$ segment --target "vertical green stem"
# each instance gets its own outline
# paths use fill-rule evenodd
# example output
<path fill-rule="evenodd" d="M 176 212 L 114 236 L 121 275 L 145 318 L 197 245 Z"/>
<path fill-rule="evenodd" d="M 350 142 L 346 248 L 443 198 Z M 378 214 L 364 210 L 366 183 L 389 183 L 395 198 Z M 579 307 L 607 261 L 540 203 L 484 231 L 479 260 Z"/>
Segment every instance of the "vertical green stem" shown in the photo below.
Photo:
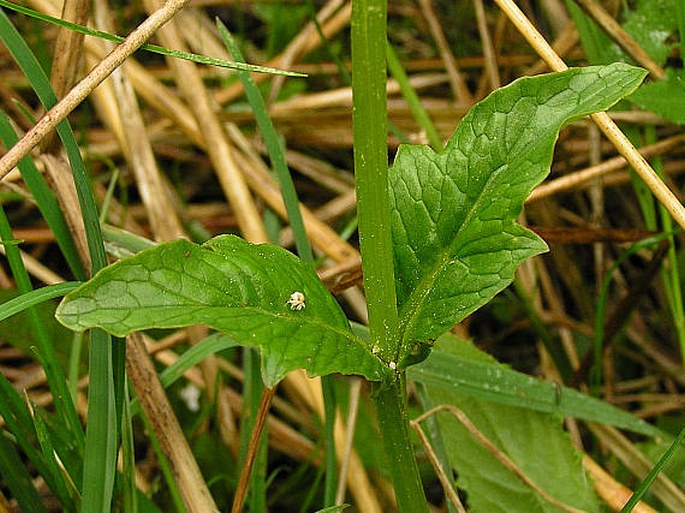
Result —
<path fill-rule="evenodd" d="M 380 384 L 375 390 L 374 399 L 384 450 L 389 471 L 392 477 L 399 513 L 429 513 L 428 505 L 423 489 L 411 441 L 407 413 L 407 408 L 404 372 L 389 386 Z"/>
<path fill-rule="evenodd" d="M 390 208 L 388 198 L 388 171 L 386 115 L 386 2 L 382 0 L 354 0 L 353 5 L 352 21 L 353 118 L 355 175 L 357 188 L 359 231 L 365 291 L 368 305 L 371 339 L 381 356 L 389 361 L 397 358 L 399 347 L 397 336 L 398 319 L 390 228 Z"/>
<path fill-rule="evenodd" d="M 391 214 L 389 202 L 386 121 L 386 19 L 387 5 L 385 0 L 353 0 L 352 20 L 352 42 L 354 159 L 358 201 L 359 231 L 365 292 L 367 298 L 371 344 L 380 357 L 389 362 L 396 362 L 399 352 L 398 318 L 390 225 Z M 377 386 L 375 401 L 384 446 L 393 481 L 400 512 L 422 513 L 428 511 L 410 439 L 407 415 L 404 372 L 397 372 L 392 383 Z"/>

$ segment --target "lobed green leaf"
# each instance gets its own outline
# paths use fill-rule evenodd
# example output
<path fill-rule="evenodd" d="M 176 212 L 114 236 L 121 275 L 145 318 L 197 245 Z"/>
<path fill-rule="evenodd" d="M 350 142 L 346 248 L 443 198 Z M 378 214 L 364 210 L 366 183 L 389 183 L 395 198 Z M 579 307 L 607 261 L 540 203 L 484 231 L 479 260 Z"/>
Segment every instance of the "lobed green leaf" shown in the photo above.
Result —
<path fill-rule="evenodd" d="M 310 268 L 286 250 L 274 245 L 252 245 L 235 236 L 225 235 L 212 239 L 201 246 L 183 240 L 162 244 L 116 263 L 101 271 L 93 279 L 65 297 L 55 313 L 59 321 L 77 331 L 98 327 L 117 336 L 124 336 L 134 331 L 152 328 L 173 328 L 196 324 L 205 324 L 231 337 L 242 345 L 261 347 L 263 359 L 263 376 L 268 386 L 273 386 L 289 371 L 302 367 L 312 375 L 333 373 L 360 374 L 371 380 L 380 380 L 388 369 L 371 351 L 365 342 L 353 335 L 344 313 Z M 304 307 L 299 310 L 287 303 L 294 292 L 301 292 L 305 297 Z"/>
<path fill-rule="evenodd" d="M 646 74 L 644 70 L 619 63 L 604 67 L 591 67 L 546 75 L 522 78 L 495 92 L 474 107 L 462 121 L 445 149 L 437 154 L 426 146 L 401 146 L 389 175 L 392 209 L 392 232 L 400 319 L 405 356 L 419 344 L 434 339 L 491 299 L 512 281 L 516 267 L 527 258 L 545 251 L 547 246 L 538 236 L 516 223 L 526 197 L 549 173 L 554 145 L 560 129 L 569 122 L 610 107 L 620 99 L 635 90 Z"/>

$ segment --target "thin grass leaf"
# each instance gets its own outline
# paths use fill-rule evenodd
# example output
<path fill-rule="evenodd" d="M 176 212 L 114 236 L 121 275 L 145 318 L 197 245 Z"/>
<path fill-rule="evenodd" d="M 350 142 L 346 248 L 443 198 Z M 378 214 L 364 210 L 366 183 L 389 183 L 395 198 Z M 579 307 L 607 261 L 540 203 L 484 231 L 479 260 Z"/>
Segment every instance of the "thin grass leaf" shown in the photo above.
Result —
<path fill-rule="evenodd" d="M 268 113 L 264 100 L 249 73 L 241 70 L 238 74 L 243 84 L 249 102 L 255 115 L 256 122 L 261 133 L 273 167 L 280 185 L 281 192 L 288 216 L 288 220 L 292 228 L 298 253 L 302 260 L 313 266 L 314 260 L 310 242 L 307 236 L 299 206 L 299 201 L 289 169 L 286 162 L 284 150 L 278 134 Z M 237 44 L 224 24 L 217 17 L 216 24 L 221 35 L 225 46 L 236 61 L 243 63 L 244 59 Z"/>
<path fill-rule="evenodd" d="M 445 335 L 439 339 L 433 352 L 425 361 L 408 369 L 407 374 L 409 378 L 422 383 L 478 399 L 495 403 L 582 419 L 614 426 L 653 437 L 664 436 L 659 429 L 609 404 L 595 398 L 587 396 L 573 389 L 544 381 L 510 369 L 503 365 L 487 359 L 468 342 L 458 341 L 453 335 Z M 449 352 L 441 348 L 441 344 L 452 349 Z"/>
<path fill-rule="evenodd" d="M 157 45 L 146 43 L 139 48 L 149 52 L 202 64 L 241 71 L 266 73 L 294 77 L 306 77 L 306 74 L 239 62 L 233 62 L 192 53 L 165 48 Z M 71 30 L 84 35 L 97 37 L 101 39 L 118 43 L 124 42 L 125 38 L 117 35 L 83 26 L 42 13 L 36 11 L 32 9 L 8 2 L 4 0 L 0 0 L 0 6 L 39 20 Z"/>
<path fill-rule="evenodd" d="M 83 449 L 83 433 L 67 383 L 46 325 L 42 321 L 38 311 L 33 307 L 29 307 L 27 311 L 29 321 L 37 341 L 36 356 L 45 371 L 57 413 L 61 423 L 75 441 L 78 448 Z M 18 247 L 14 244 L 5 244 L 5 251 L 19 291 L 23 296 L 32 292 L 32 283 L 22 260 Z M 0 238 L 4 241 L 12 239 L 13 234 L 3 208 L 0 206 Z M 68 497 L 59 486 L 60 480 L 51 480 L 58 487 L 54 491 L 59 497 L 67 501 Z M 48 455 L 48 462 L 52 455 Z"/>
<path fill-rule="evenodd" d="M 27 513 L 47 513 L 47 510 L 34 487 L 26 466 L 25 466 L 12 443 L 6 437 L 5 432 L 0 432 L 0 475 L 2 475 L 4 485 L 8 487 L 12 494 L 15 498 L 22 512 Z"/>
<path fill-rule="evenodd" d="M 74 458 L 68 458 L 65 453 L 70 449 L 66 444 L 58 443 L 62 441 L 57 438 L 57 444 L 53 443 L 52 437 L 54 432 L 49 426 L 44 417 L 45 412 L 37 408 L 34 413 L 33 419 L 38 440 L 47 464 L 49 475 L 41 474 L 45 480 L 54 483 L 54 487 L 51 487 L 52 492 L 56 495 L 65 511 L 76 511 L 75 504 L 72 496 L 78 496 L 78 491 L 75 487 L 74 471 L 78 477 L 82 469 L 75 464 L 68 464 Z M 66 457 L 59 457 L 60 453 Z"/>
<path fill-rule="evenodd" d="M 23 294 L 0 305 L 0 322 L 8 318 L 33 306 L 57 297 L 61 297 L 78 288 L 82 284 L 79 282 L 66 282 L 57 284 L 46 286 Z"/>
<path fill-rule="evenodd" d="M 113 378 L 111 339 L 103 332 L 96 330 L 92 333 L 89 359 L 90 365 L 89 402 L 84 461 L 85 467 L 82 493 L 83 497 L 82 510 L 88 513 L 108 513 L 111 507 L 116 458 L 116 446 L 118 439 L 114 393 L 115 378 L 118 384 L 125 380 L 123 372 Z M 83 218 L 92 269 L 95 273 L 107 265 L 97 209 L 91 190 L 91 186 L 77 142 L 68 122 L 64 120 L 57 125 L 56 130 L 64 145 L 72 171 Z M 48 109 L 58 102 L 46 75 L 33 54 L 4 11 L 0 10 L 0 37 L 28 79 L 43 105 Z M 70 396 L 66 386 L 62 397 Z M 82 439 L 79 431 L 74 434 Z"/>
<path fill-rule="evenodd" d="M 685 427 L 683 427 L 673 442 L 649 473 L 635 490 L 629 501 L 625 504 L 620 513 L 630 513 L 637 504 L 645 495 L 656 478 L 680 447 L 685 437 Z"/>
<path fill-rule="evenodd" d="M 203 340 L 195 344 L 185 352 L 171 365 L 164 370 L 159 376 L 160 381 L 163 387 L 167 388 L 177 381 L 186 372 L 197 365 L 207 357 L 221 351 L 232 348 L 237 346 L 237 343 L 232 339 L 224 335 L 218 334 L 214 334 L 207 337 Z"/>
<path fill-rule="evenodd" d="M 34 424 L 26 403 L 1 372 L 0 375 L 0 413 L 16 443 L 41 476 L 43 476 L 49 488 L 56 487 L 51 481 L 52 476 L 49 471 L 47 463 L 42 453 L 36 449 L 37 437 Z"/>
<path fill-rule="evenodd" d="M 420 99 L 411 84 L 408 77 L 389 40 L 387 42 L 387 58 L 388 68 L 400 87 L 400 90 L 405 99 L 414 118 L 427 137 L 429 143 L 435 151 L 441 150 L 443 146 L 443 142 L 429 115 L 421 103 Z"/>

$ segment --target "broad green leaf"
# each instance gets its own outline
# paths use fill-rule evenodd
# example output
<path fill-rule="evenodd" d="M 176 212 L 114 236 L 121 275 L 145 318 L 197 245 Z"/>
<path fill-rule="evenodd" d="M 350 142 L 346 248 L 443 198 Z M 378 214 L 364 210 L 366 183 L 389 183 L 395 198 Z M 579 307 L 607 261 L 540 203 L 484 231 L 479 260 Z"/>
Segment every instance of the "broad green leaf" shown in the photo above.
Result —
<path fill-rule="evenodd" d="M 562 126 L 589 114 L 609 108 L 621 98 L 635 90 L 646 74 L 644 70 L 618 63 L 609 66 L 572 69 L 565 72 L 520 79 L 497 91 L 472 108 L 442 152 L 436 153 L 426 146 L 401 146 L 389 176 L 393 216 L 392 226 L 398 299 L 405 357 L 420 343 L 434 339 L 491 299 L 512 281 L 516 267 L 527 258 L 545 251 L 547 246 L 539 237 L 515 222 L 528 194 L 549 172 L 555 142 Z"/>
<path fill-rule="evenodd" d="M 560 502 L 588 512 L 600 511 L 590 483 L 586 476 L 581 461 L 581 455 L 572 444 L 569 436 L 563 429 L 561 416 L 493 402 L 462 394 L 459 390 L 427 385 L 428 394 L 433 405 L 450 404 L 459 407 L 483 434 L 511 459 L 540 488 Z M 557 513 L 561 510 L 547 502 L 506 468 L 475 440 L 473 436 L 452 416 L 446 413 L 439 413 L 438 420 L 448 457 L 458 477 L 457 485 L 467 492 L 470 513 Z M 505 369 L 483 352 L 473 358 Z M 442 340 L 456 349 L 454 338 Z M 447 355 L 449 350 L 445 348 L 440 357 Z M 469 352 L 473 353 L 475 349 L 471 347 Z"/>
<path fill-rule="evenodd" d="M 436 346 L 430 356 L 418 365 L 410 367 L 407 374 L 410 379 L 453 393 L 496 404 L 513 406 L 565 417 L 571 417 L 609 425 L 653 437 L 662 437 L 665 433 L 650 424 L 608 403 L 581 393 L 574 389 L 561 386 L 515 371 L 501 364 L 477 349 L 469 342 L 457 339 L 451 335 L 444 335 L 436 342 Z M 453 350 L 445 351 L 445 345 L 454 346 Z"/>
<path fill-rule="evenodd" d="M 333 373 L 360 374 L 371 380 L 380 380 L 388 369 L 370 350 L 365 342 L 353 335 L 343 312 L 312 270 L 289 252 L 272 244 L 252 245 L 235 236 L 226 235 L 217 237 L 200 246 L 181 240 L 160 245 L 118 262 L 101 271 L 93 279 L 65 297 L 55 314 L 60 322 L 77 331 L 98 327 L 119 337 L 148 328 L 173 328 L 196 324 L 205 324 L 231 337 L 243 345 L 260 347 L 263 355 L 263 376 L 267 386 L 273 386 L 289 371 L 302 367 L 312 375 Z M 298 310 L 288 303 L 294 291 L 304 294 L 304 307 Z"/>

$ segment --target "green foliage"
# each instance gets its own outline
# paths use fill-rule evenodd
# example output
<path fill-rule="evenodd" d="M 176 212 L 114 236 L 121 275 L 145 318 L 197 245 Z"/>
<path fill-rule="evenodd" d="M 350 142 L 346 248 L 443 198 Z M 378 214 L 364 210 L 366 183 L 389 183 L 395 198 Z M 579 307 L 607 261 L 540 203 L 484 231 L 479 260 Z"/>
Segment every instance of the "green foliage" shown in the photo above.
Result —
<path fill-rule="evenodd" d="M 451 389 L 428 385 L 428 393 L 433 404 L 449 404 L 459 407 L 483 434 L 516 463 L 518 467 L 542 489 L 557 500 L 588 512 L 599 511 L 591 485 L 584 473 L 579 452 L 574 448 L 568 435 L 563 429 L 562 416 L 532 411 L 528 408 L 493 403 L 487 398 L 464 394 L 458 385 Z M 547 502 L 505 467 L 477 442 L 473 436 L 452 416 L 446 413 L 439 413 L 439 423 L 450 462 L 458 474 L 457 485 L 466 491 L 471 512 L 506 513 L 556 512 L 561 511 Z M 451 353 L 466 361 L 479 362 L 502 374 L 511 372 L 491 358 L 467 343 L 449 337 L 442 340 L 442 358 Z"/>
<path fill-rule="evenodd" d="M 445 350 L 455 345 L 455 337 L 448 334 L 440 338 L 430 356 L 422 363 L 409 369 L 408 376 L 415 381 L 456 394 L 499 405 L 507 405 L 565 417 L 573 417 L 599 423 L 611 425 L 654 437 L 663 436 L 663 432 L 651 425 L 603 401 L 583 394 L 575 390 L 544 381 L 513 370 L 495 361 L 465 341 L 449 351 Z"/>
<path fill-rule="evenodd" d="M 45 301 L 33 307 L 39 322 L 44 326 L 47 335 L 55 349 L 56 356 L 63 370 L 66 374 L 68 367 L 71 349 L 72 333 L 59 323 L 55 321 L 54 315 L 57 304 L 52 301 Z M 39 339 L 33 326 L 31 317 L 28 311 L 23 311 L 0 323 L 0 338 L 16 348 L 21 350 L 28 356 L 33 356 L 33 353 L 39 345 Z M 4 308 L 4 303 L 19 296 L 17 290 L 0 290 L 0 302 Z"/>
<path fill-rule="evenodd" d="M 681 70 L 667 69 L 665 79 L 660 81 L 648 83 L 644 85 L 629 97 L 629 99 L 644 109 L 651 111 L 668 120 L 680 124 L 685 124 L 685 73 Z"/>
<path fill-rule="evenodd" d="M 400 365 L 412 363 L 428 355 L 424 343 L 436 337 L 489 300 L 511 282 L 515 269 L 525 258 L 544 251 L 546 247 L 538 237 L 515 222 L 529 191 L 547 175 L 558 131 L 564 124 L 598 110 L 605 109 L 636 88 L 645 72 L 621 63 L 520 80 L 494 93 L 470 111 L 442 152 L 436 153 L 424 146 L 401 146 L 389 178 L 393 216 L 392 229 L 402 337 Z M 305 368 L 310 374 L 355 373 L 377 381 L 387 374 L 387 367 L 375 354 L 389 348 L 369 348 L 366 343 L 352 334 L 345 316 L 311 270 L 291 254 L 273 245 L 253 246 L 234 236 L 220 236 L 199 247 L 184 240 L 164 244 L 112 265 L 76 291 L 67 296 L 56 313 L 59 320 L 76 331 L 98 326 L 119 337 L 140 329 L 176 327 L 204 323 L 236 339 L 241 344 L 263 349 L 263 375 L 268 386 L 277 383 L 290 369 Z M 302 309 L 289 302 L 293 293 L 303 293 Z"/>
<path fill-rule="evenodd" d="M 626 8 L 621 18 L 622 22 L 622 27 L 631 38 L 659 65 L 664 65 L 671 50 L 675 45 L 667 43 L 677 29 L 677 19 L 674 15 L 677 0 L 641 0 L 632 5 L 632 9 Z M 630 58 L 572 1 L 567 0 L 566 5 L 578 29 L 581 42 L 591 64 L 609 64 L 616 61 L 630 62 Z"/>
<path fill-rule="evenodd" d="M 660 66 L 666 65 L 669 54 L 677 46 L 674 42 L 678 29 L 677 18 L 674 14 L 676 7 L 676 0 L 640 0 L 630 9 L 624 11 L 622 27 L 631 38 Z M 655 113 L 667 120 L 681 124 L 685 123 L 685 88 L 683 71 L 679 69 L 667 68 L 665 79 L 644 84 L 628 99 L 644 109 Z M 630 58 L 570 0 L 567 5 L 577 25 L 582 43 L 591 63 L 596 64 L 606 64 L 617 61 L 630 62 Z"/>
<path fill-rule="evenodd" d="M 309 267 L 288 252 L 275 245 L 252 245 L 234 236 L 219 236 L 200 246 L 181 240 L 159 246 L 117 263 L 102 271 L 92 280 L 66 297 L 57 312 L 57 319 L 75 331 L 98 326 L 120 337 L 141 329 L 178 327 L 201 323 L 206 324 L 232 337 L 243 345 L 261 347 L 263 352 L 263 376 L 267 385 L 274 386 L 290 369 L 303 368 L 315 375 L 337 372 L 361 374 L 372 380 L 380 380 L 386 369 L 362 340 L 354 336 L 342 311 Z M 294 292 L 301 292 L 306 300 L 302 309 L 287 303 Z"/>
<path fill-rule="evenodd" d="M 495 92 L 473 108 L 460 124 L 444 151 L 437 153 L 423 146 L 401 146 L 389 176 L 392 201 L 392 234 L 404 356 L 409 355 L 417 342 L 422 343 L 438 336 L 491 299 L 512 281 L 515 268 L 527 258 L 547 250 L 544 241 L 515 222 L 528 193 L 548 174 L 554 145 L 561 127 L 578 118 L 609 107 L 636 88 L 645 76 L 644 71 L 622 64 L 609 66 L 574 69 L 561 73 L 521 79 Z"/>

